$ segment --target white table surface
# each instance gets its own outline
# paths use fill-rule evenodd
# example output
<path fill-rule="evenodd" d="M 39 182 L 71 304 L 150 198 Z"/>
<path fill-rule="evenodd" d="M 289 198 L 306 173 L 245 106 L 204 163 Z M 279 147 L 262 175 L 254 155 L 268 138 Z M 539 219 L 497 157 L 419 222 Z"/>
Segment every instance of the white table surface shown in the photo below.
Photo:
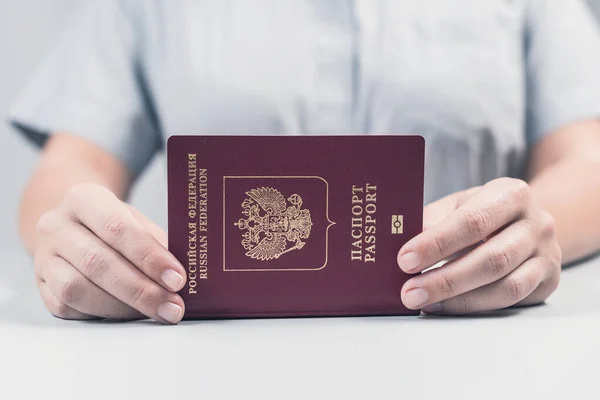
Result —
<path fill-rule="evenodd" d="M 150 321 L 119 323 L 65 321 L 54 318 L 45 311 L 33 284 L 30 261 L 22 253 L 4 251 L 0 257 L 0 399 L 254 399 L 501 399 L 600 399 L 600 258 L 564 270 L 560 288 L 544 306 L 510 310 L 469 318 L 395 317 L 201 321 L 184 322 L 177 326 L 162 326 Z"/>

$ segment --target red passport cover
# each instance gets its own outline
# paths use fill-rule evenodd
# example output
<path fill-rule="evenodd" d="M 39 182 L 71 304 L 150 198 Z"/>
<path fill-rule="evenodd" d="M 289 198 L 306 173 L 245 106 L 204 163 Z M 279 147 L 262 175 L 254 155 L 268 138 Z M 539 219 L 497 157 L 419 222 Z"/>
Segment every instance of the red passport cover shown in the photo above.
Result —
<path fill-rule="evenodd" d="M 223 318 L 321 316 L 395 315 L 418 314 L 403 307 L 399 293 L 408 277 L 397 265 L 397 251 L 411 238 L 421 232 L 423 209 L 424 141 L 420 136 L 171 136 L 168 141 L 168 225 L 169 249 L 187 269 L 187 283 L 180 293 L 186 305 L 185 318 Z"/>

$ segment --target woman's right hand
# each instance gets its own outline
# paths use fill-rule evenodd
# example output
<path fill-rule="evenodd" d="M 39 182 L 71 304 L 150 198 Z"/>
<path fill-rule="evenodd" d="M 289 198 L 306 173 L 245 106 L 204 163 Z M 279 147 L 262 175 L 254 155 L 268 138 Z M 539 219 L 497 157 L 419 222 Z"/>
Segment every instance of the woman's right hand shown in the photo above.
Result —
<path fill-rule="evenodd" d="M 44 303 L 53 315 L 66 319 L 93 319 L 97 318 L 130 319 L 149 317 L 163 323 L 177 324 L 183 316 L 184 306 L 182 298 L 176 294 L 185 284 L 185 269 L 166 248 L 164 232 L 115 196 L 112 192 L 100 185 L 85 184 L 73 187 L 58 207 L 42 216 L 38 222 L 35 251 L 35 265 L 36 277 Z"/>

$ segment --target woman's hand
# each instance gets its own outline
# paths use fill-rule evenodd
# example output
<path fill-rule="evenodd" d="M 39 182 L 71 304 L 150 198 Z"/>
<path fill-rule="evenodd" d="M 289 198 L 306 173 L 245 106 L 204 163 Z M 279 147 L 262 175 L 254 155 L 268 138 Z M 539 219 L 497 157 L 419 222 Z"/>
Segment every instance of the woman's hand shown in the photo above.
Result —
<path fill-rule="evenodd" d="M 96 318 L 129 319 L 148 317 L 164 323 L 178 323 L 184 314 L 184 303 L 176 293 L 185 284 L 185 270 L 172 254 L 165 247 L 165 233 L 147 219 L 117 198 L 111 191 L 99 185 L 86 184 L 73 187 L 58 207 L 42 216 L 39 221 L 35 254 L 35 265 L 36 277 L 44 303 L 51 313 L 58 317 L 68 319 L 92 319 Z"/>
<path fill-rule="evenodd" d="M 518 179 L 501 178 L 491 181 L 486 185 L 448 196 L 426 207 L 424 218 L 424 231 L 404 245 L 398 255 L 398 263 L 401 269 L 409 273 L 419 273 L 446 259 L 453 258 L 441 267 L 432 269 L 414 277 L 404 284 L 401 294 L 403 303 L 410 309 L 423 309 L 425 313 L 440 314 L 462 314 L 499 309 L 515 305 L 529 305 L 543 302 L 558 286 L 561 267 L 561 251 L 555 236 L 555 225 L 552 217 L 535 203 L 527 183 Z"/>

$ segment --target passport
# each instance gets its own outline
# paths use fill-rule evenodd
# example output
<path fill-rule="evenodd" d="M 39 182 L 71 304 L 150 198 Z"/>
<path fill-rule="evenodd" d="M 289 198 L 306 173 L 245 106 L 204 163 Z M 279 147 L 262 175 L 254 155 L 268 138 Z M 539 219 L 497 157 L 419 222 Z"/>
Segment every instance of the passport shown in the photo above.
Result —
<path fill-rule="evenodd" d="M 402 245 L 422 231 L 424 163 L 424 139 L 419 136 L 385 135 L 352 136 L 171 136 L 167 145 L 168 205 L 168 247 L 186 269 L 187 283 L 180 293 L 186 305 L 185 318 L 226 318 L 390 315 L 406 315 L 419 313 L 404 307 L 400 295 L 401 287 L 411 277 L 397 266 L 397 254 Z"/>

